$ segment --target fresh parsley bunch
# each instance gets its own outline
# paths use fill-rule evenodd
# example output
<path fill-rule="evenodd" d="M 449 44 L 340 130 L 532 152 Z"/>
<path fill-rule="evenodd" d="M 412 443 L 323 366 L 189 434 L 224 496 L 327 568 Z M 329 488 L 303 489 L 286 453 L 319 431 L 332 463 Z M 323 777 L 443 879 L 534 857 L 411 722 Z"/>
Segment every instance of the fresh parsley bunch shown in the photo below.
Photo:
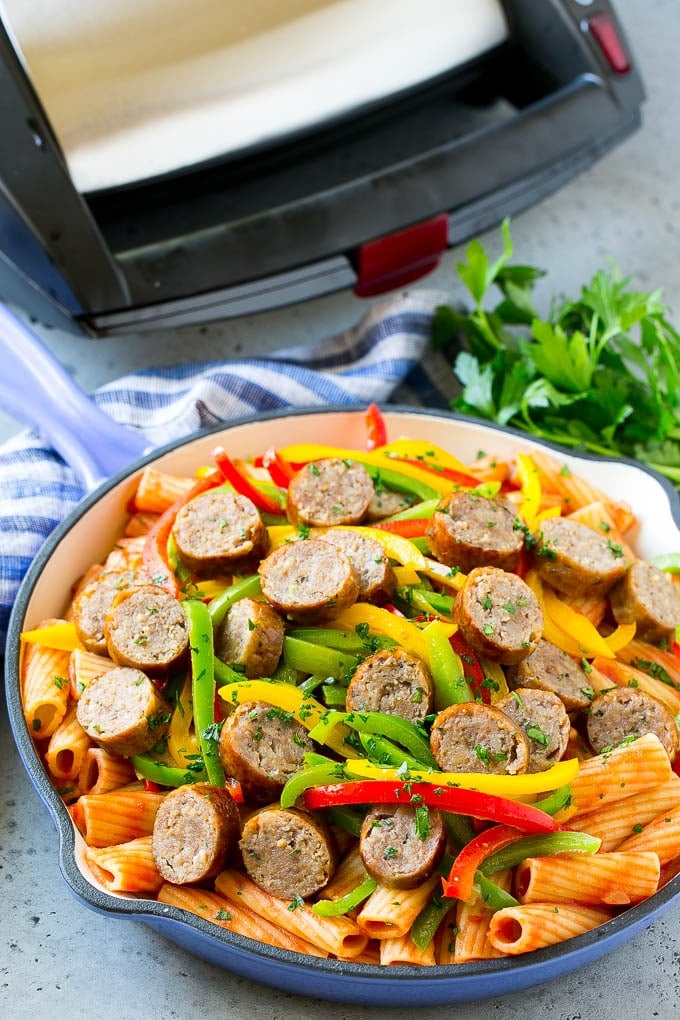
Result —
<path fill-rule="evenodd" d="M 535 267 L 509 264 L 513 251 L 508 219 L 502 225 L 504 253 L 492 263 L 479 239 L 471 241 L 456 271 L 474 301 L 473 310 L 462 312 L 446 305 L 436 309 L 433 326 L 433 344 L 440 349 L 456 349 L 453 371 L 463 390 L 451 406 L 455 410 L 516 427 L 548 441 L 601 454 L 634 458 L 661 472 L 680 489 L 680 335 L 670 322 L 659 290 L 647 293 L 634 291 L 615 269 L 597 271 L 576 300 L 554 300 L 548 318 L 542 320 L 533 305 L 532 292 L 536 280 L 546 274 Z M 500 292 L 501 300 L 490 310 L 484 306 L 494 285 Z"/>

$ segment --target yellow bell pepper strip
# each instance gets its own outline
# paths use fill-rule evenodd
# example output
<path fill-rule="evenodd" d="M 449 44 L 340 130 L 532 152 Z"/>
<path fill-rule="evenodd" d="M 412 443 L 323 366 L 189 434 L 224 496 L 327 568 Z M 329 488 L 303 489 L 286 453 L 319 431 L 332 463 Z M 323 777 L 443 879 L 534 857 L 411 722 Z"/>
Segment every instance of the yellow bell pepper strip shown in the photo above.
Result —
<path fill-rule="evenodd" d="M 554 832 L 558 826 L 552 817 L 527 804 L 523 804 L 495 795 L 467 789 L 437 786 L 427 783 L 372 780 L 361 780 L 306 789 L 303 798 L 307 809 L 314 810 L 340 805 L 357 804 L 391 804 L 424 805 L 446 812 L 462 813 L 481 820 L 502 822 L 528 833 L 541 833 Z"/>
<path fill-rule="evenodd" d="M 189 640 L 192 682 L 192 698 L 195 729 L 208 776 L 209 782 L 222 788 L 225 784 L 225 776 L 219 754 L 219 726 L 215 718 L 215 685 L 213 639 L 213 629 L 211 617 L 204 603 L 193 599 L 186 599 L 183 605 L 189 624 Z"/>
<path fill-rule="evenodd" d="M 635 636 L 636 630 L 636 623 L 629 624 L 621 624 L 610 634 L 604 638 L 612 653 L 615 655 L 629 644 Z"/>
<path fill-rule="evenodd" d="M 429 557 L 425 556 L 424 566 L 417 569 L 426 577 L 437 582 L 447 588 L 457 591 L 461 589 L 465 583 L 466 575 L 457 567 L 450 567 L 435 560 Z"/>
<path fill-rule="evenodd" d="M 320 720 L 327 710 L 322 704 L 293 685 L 282 683 L 275 683 L 265 680 L 245 680 L 223 686 L 218 691 L 220 697 L 228 704 L 236 705 L 249 701 L 262 701 L 292 713 L 293 717 L 310 731 Z M 347 728 L 339 727 L 337 733 L 332 734 L 327 742 L 328 746 L 346 758 L 354 758 L 358 754 L 344 741 L 350 732 Z"/>
<path fill-rule="evenodd" d="M 407 776 L 417 782 L 430 783 L 445 787 L 457 787 L 491 793 L 510 798 L 522 797 L 555 790 L 572 782 L 578 774 L 579 764 L 578 759 L 570 759 L 558 762 L 543 772 L 518 775 L 492 775 L 480 773 L 433 772 L 409 770 Z M 403 771 L 379 766 L 366 760 L 358 759 L 346 762 L 347 773 L 353 777 L 372 779 L 399 780 L 404 778 Z"/>
<path fill-rule="evenodd" d="M 474 700 L 472 692 L 465 678 L 462 664 L 460 658 L 454 650 L 440 620 L 434 620 L 426 626 L 422 632 L 428 648 L 428 662 L 433 681 L 435 710 L 439 711 L 450 705 Z"/>
<path fill-rule="evenodd" d="M 349 530 L 376 541 L 381 545 L 386 555 L 404 566 L 410 566 L 417 570 L 424 570 L 427 566 L 425 558 L 409 538 L 377 528 L 365 526 L 343 526 L 343 530 Z"/>
<path fill-rule="evenodd" d="M 335 626 L 344 627 L 353 631 L 357 626 L 367 625 L 371 632 L 390 638 L 407 650 L 411 651 L 427 662 L 429 654 L 427 644 L 420 629 L 416 625 L 386 609 L 365 603 L 357 603 L 342 611 L 333 621 Z"/>
<path fill-rule="evenodd" d="M 375 734 L 381 735 L 403 746 L 419 762 L 419 767 L 436 768 L 436 761 L 431 752 L 427 736 L 412 723 L 398 716 L 377 712 L 347 712 L 327 711 L 310 732 L 310 738 L 318 743 L 327 744 L 329 736 L 338 725 L 342 724 L 360 733 Z"/>
<path fill-rule="evenodd" d="M 313 461 L 328 458 L 337 458 L 356 461 L 362 464 L 374 480 L 380 480 L 387 488 L 410 495 L 418 496 L 422 500 L 428 500 L 453 491 L 454 487 L 453 483 L 440 478 L 423 468 L 401 463 L 376 451 L 366 451 L 316 444 L 296 444 L 278 449 L 285 461 L 298 465 L 303 465 Z"/>
<path fill-rule="evenodd" d="M 313 904 L 311 908 L 312 912 L 321 917 L 334 917 L 343 915 L 356 908 L 374 892 L 378 885 L 377 881 L 366 874 L 364 879 L 352 890 L 336 900 L 320 900 Z"/>
<path fill-rule="evenodd" d="M 544 612 L 558 628 L 574 640 L 579 649 L 582 656 L 589 658 L 596 656 L 608 658 L 615 658 L 614 653 L 608 643 L 599 633 L 590 620 L 563 601 L 548 587 L 544 585 L 543 592 L 543 604 Z"/>
<path fill-rule="evenodd" d="M 482 690 L 489 690 L 490 702 L 492 705 L 509 693 L 509 689 L 504 671 L 500 664 L 480 656 L 479 655 L 478 660 L 484 675 L 484 680 L 482 684 Z"/>
<path fill-rule="evenodd" d="M 211 600 L 208 609 L 214 628 L 220 624 L 231 606 L 237 601 L 243 598 L 256 598 L 261 595 L 260 579 L 258 574 L 254 574 L 240 580 L 235 583 Z"/>
<path fill-rule="evenodd" d="M 196 734 L 192 730 L 193 714 L 192 691 L 192 676 L 187 676 L 182 689 L 177 696 L 174 710 L 171 717 L 167 740 L 167 747 L 169 755 L 176 763 L 178 767 L 186 769 L 191 768 L 191 763 L 196 761 L 200 752 Z"/>
<path fill-rule="evenodd" d="M 517 472 L 520 483 L 522 500 L 519 509 L 519 514 L 529 528 L 533 527 L 540 508 L 542 493 L 539 473 L 533 460 L 528 454 L 518 452 L 516 456 Z"/>
<path fill-rule="evenodd" d="M 46 626 L 22 632 L 20 638 L 21 642 L 36 644 L 56 650 L 67 651 L 72 651 L 82 646 L 78 638 L 74 624 L 66 621 L 59 621 Z"/>
<path fill-rule="evenodd" d="M 447 468 L 454 471 L 458 471 L 468 476 L 472 475 L 469 466 L 441 447 L 424 440 L 405 438 L 401 438 L 381 446 L 377 452 L 385 456 L 402 459 L 419 461 L 434 468 Z M 478 485 L 478 479 L 472 477 L 472 485 Z"/>

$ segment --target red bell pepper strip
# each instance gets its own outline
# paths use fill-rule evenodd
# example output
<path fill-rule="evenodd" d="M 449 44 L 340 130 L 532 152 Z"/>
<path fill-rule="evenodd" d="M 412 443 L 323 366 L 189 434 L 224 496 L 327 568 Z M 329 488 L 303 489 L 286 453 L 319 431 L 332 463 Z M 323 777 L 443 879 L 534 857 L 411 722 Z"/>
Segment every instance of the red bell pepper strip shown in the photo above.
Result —
<path fill-rule="evenodd" d="M 388 521 L 381 521 L 372 523 L 370 527 L 406 538 L 425 537 L 427 527 L 430 523 L 430 520 L 426 518 L 415 518 L 413 519 L 407 519 Z"/>
<path fill-rule="evenodd" d="M 180 586 L 170 564 L 168 556 L 168 540 L 177 514 L 184 505 L 197 496 L 221 483 L 221 477 L 216 473 L 199 480 L 189 491 L 182 496 L 161 515 L 147 534 L 142 553 L 143 564 L 153 582 L 177 598 L 180 596 Z"/>
<path fill-rule="evenodd" d="M 231 484 L 236 492 L 249 499 L 261 511 L 279 516 L 282 514 L 282 505 L 277 500 L 260 490 L 253 481 L 246 476 L 234 463 L 226 452 L 223 447 L 219 446 L 213 450 L 213 459 L 215 464 L 222 476 L 223 480 Z"/>
<path fill-rule="evenodd" d="M 522 837 L 522 832 L 516 827 L 505 824 L 488 828 L 481 832 L 462 848 L 456 857 L 446 878 L 442 878 L 443 896 L 466 901 L 472 895 L 476 872 L 483 861 L 490 855 L 516 841 Z"/>
<path fill-rule="evenodd" d="M 517 802 L 492 794 L 487 794 L 459 787 L 439 786 L 429 783 L 387 780 L 360 780 L 311 788 L 305 791 L 303 795 L 307 808 L 311 810 L 353 804 L 403 803 L 408 804 L 424 804 L 441 810 L 514 826 L 523 832 L 552 832 L 559 827 L 551 816 L 529 805 Z"/>
<path fill-rule="evenodd" d="M 379 408 L 375 403 L 371 403 L 367 409 L 365 415 L 365 423 L 367 432 L 366 441 L 366 450 L 371 451 L 386 444 L 387 442 L 387 431 L 385 421 Z"/>
<path fill-rule="evenodd" d="M 274 484 L 283 489 L 287 489 L 289 484 L 295 473 L 294 468 L 286 461 L 285 461 L 274 447 L 270 447 L 265 453 L 262 458 L 262 466 L 267 469 Z"/>
<path fill-rule="evenodd" d="M 463 666 L 463 674 L 469 685 L 474 697 L 481 697 L 482 701 L 488 705 L 491 701 L 490 689 L 485 684 L 485 675 L 476 654 L 461 635 L 460 631 L 456 631 L 448 638 L 453 649 L 459 657 Z"/>

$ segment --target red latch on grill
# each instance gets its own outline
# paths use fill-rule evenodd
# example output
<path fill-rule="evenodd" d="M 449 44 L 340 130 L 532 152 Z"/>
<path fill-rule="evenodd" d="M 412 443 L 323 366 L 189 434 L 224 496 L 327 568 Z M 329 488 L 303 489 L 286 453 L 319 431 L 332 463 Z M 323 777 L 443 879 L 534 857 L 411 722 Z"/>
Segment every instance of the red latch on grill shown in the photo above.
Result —
<path fill-rule="evenodd" d="M 428 220 L 362 245 L 355 253 L 354 262 L 358 278 L 353 291 L 360 297 L 375 296 L 400 287 L 424 276 L 437 266 L 448 243 L 448 214 L 440 214 Z"/>

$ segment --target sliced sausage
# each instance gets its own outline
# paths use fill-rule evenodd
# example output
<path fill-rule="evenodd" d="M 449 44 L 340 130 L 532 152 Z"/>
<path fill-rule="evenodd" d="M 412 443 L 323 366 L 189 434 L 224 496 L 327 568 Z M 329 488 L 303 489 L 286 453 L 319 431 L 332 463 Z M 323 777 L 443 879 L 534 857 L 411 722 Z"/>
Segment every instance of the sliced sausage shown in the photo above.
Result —
<path fill-rule="evenodd" d="M 496 702 L 495 707 L 506 713 L 527 736 L 530 750 L 529 772 L 534 773 L 544 771 L 563 758 L 567 749 L 570 733 L 570 720 L 563 703 L 557 695 L 550 691 L 527 688 L 519 688 Z"/>
<path fill-rule="evenodd" d="M 414 497 L 410 497 L 404 494 L 387 489 L 374 483 L 374 491 L 365 516 L 367 522 L 382 520 L 408 508 L 414 503 Z"/>
<path fill-rule="evenodd" d="M 347 459 L 333 457 L 318 460 L 306 465 L 297 472 L 289 483 L 287 502 L 287 514 L 290 521 L 296 525 L 300 523 L 315 526 L 328 526 L 358 523 L 364 518 L 374 493 L 373 483 L 365 468 L 360 463 Z"/>
<path fill-rule="evenodd" d="M 277 805 L 261 810 L 252 815 L 244 825 L 240 845 L 244 866 L 250 877 L 256 884 L 274 896 L 293 901 L 298 897 L 305 899 L 313 895 L 326 885 L 335 871 L 337 860 L 337 851 L 332 832 L 315 817 L 296 809 L 281 809 Z"/>
<path fill-rule="evenodd" d="M 674 717 L 666 707 L 647 694 L 633 688 L 620 688 L 616 687 L 598 695 L 592 702 L 587 719 L 587 732 L 589 741 L 595 752 L 599 753 L 608 747 L 615 747 L 626 739 L 637 738 L 651 732 L 657 736 L 665 748 L 671 761 L 677 756 L 680 738 Z"/>
<path fill-rule="evenodd" d="M 81 726 L 95 742 L 111 754 L 127 757 L 143 753 L 162 741 L 168 729 L 171 716 L 171 709 L 149 677 L 140 670 L 124 666 L 111 669 L 92 680 L 83 692 L 77 703 L 76 716 Z"/>
<path fill-rule="evenodd" d="M 172 531 L 177 553 L 186 567 L 197 573 L 242 571 L 253 569 L 258 559 L 266 553 L 268 546 L 268 533 L 258 510 L 250 499 L 242 495 L 222 490 L 212 490 L 201 494 L 190 501 L 178 512 Z"/>
<path fill-rule="evenodd" d="M 608 594 L 613 615 L 619 624 L 636 624 L 636 635 L 640 640 L 655 644 L 660 644 L 671 641 L 676 627 L 680 622 L 680 593 L 670 577 L 652 564 L 639 560 L 634 562 Z"/>
<path fill-rule="evenodd" d="M 279 793 L 289 778 L 303 766 L 303 754 L 314 749 L 305 729 L 291 714 L 261 701 L 243 702 L 227 718 L 222 727 L 219 744 L 219 755 L 226 772 L 240 781 L 247 797 L 260 803 L 270 800 Z"/>
<path fill-rule="evenodd" d="M 313 623 L 331 619 L 356 601 L 359 591 L 359 584 L 355 570 L 346 555 L 341 550 L 318 538 L 294 542 L 280 547 L 260 563 L 259 569 L 262 591 L 268 601 L 280 612 L 292 620 L 304 623 Z"/>
<path fill-rule="evenodd" d="M 553 517 L 543 521 L 532 553 L 533 563 L 541 578 L 558 590 L 568 595 L 590 594 L 599 595 L 605 594 L 625 573 L 628 565 L 621 548 L 604 535 L 581 523 L 561 517 Z"/>
<path fill-rule="evenodd" d="M 430 546 L 437 559 L 449 566 L 458 566 L 465 574 L 480 566 L 492 566 L 511 571 L 516 567 L 523 544 L 523 533 L 515 527 L 518 512 L 510 503 L 501 499 L 489 499 L 473 492 L 458 491 L 448 496 L 433 515 L 426 531 Z"/>
<path fill-rule="evenodd" d="M 347 689 L 346 706 L 348 711 L 373 711 L 399 716 L 412 722 L 422 722 L 433 709 L 433 683 L 428 668 L 419 657 L 400 648 L 381 650 L 367 657 L 355 670 Z"/>
<path fill-rule="evenodd" d="M 446 830 L 441 814 L 436 809 L 427 809 L 427 824 L 423 832 L 417 823 L 416 807 L 410 804 L 385 805 L 374 806 L 365 816 L 360 833 L 359 852 L 367 873 L 382 885 L 399 889 L 411 889 L 420 885 L 432 875 L 442 856 L 446 845 Z"/>
<path fill-rule="evenodd" d="M 345 553 L 355 570 L 359 584 L 358 601 L 381 603 L 388 601 L 393 597 L 396 585 L 396 578 L 392 567 L 380 543 L 375 539 L 360 532 L 339 527 L 331 529 L 321 536 L 322 540 L 329 542 Z"/>
<path fill-rule="evenodd" d="M 432 753 L 442 771 L 496 774 L 522 774 L 528 772 L 530 757 L 529 742 L 523 730 L 504 712 L 493 706 L 472 702 L 449 705 L 439 713 L 431 729 L 430 742 Z"/>
<path fill-rule="evenodd" d="M 480 567 L 472 570 L 467 576 L 454 604 L 454 615 L 463 636 L 471 647 L 482 656 L 506 664 L 515 663 L 525 658 L 533 651 L 541 637 L 543 628 L 543 613 L 539 601 L 529 586 L 518 576 L 495 567 Z"/>
<path fill-rule="evenodd" d="M 184 656 L 188 648 L 188 622 L 181 603 L 171 595 L 153 584 L 118 592 L 105 619 L 105 631 L 109 655 L 117 665 L 127 665 L 155 674 L 166 671 Z"/>
<path fill-rule="evenodd" d="M 542 638 L 534 652 L 520 663 L 508 667 L 505 674 L 509 684 L 512 688 L 524 687 L 552 691 L 560 698 L 568 712 L 581 711 L 591 705 L 592 691 L 587 675 L 571 656 L 545 639 Z"/>
<path fill-rule="evenodd" d="M 98 655 L 108 655 L 105 633 L 105 618 L 114 599 L 121 590 L 128 589 L 150 583 L 150 578 L 144 574 L 139 574 L 132 571 L 103 571 L 100 575 L 85 586 L 74 601 L 73 608 L 73 620 L 80 643 L 89 651 Z"/>
<path fill-rule="evenodd" d="M 239 809 L 228 791 L 204 782 L 176 788 L 167 794 L 156 815 L 152 836 L 152 852 L 157 869 L 166 881 L 179 885 L 197 883 L 214 877 L 222 870 L 237 847 L 240 829 Z"/>
<path fill-rule="evenodd" d="M 214 638 L 215 652 L 218 658 L 229 664 L 236 664 L 245 668 L 245 675 L 249 678 L 272 676 L 279 662 L 283 646 L 284 625 L 279 613 L 268 604 L 245 597 L 233 604 L 223 620 L 215 629 Z"/>

